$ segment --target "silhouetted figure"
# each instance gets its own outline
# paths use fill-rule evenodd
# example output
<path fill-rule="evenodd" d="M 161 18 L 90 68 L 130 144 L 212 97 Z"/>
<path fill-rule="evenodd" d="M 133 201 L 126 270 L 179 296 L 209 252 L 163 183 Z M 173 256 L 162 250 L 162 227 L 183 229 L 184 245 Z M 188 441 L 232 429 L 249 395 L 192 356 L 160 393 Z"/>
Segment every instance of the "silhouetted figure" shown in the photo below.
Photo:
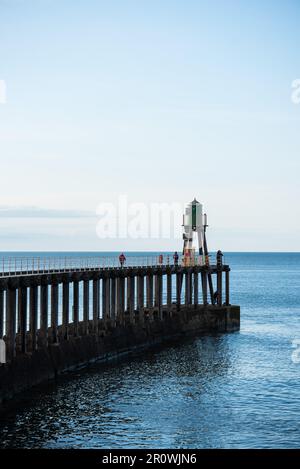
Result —
<path fill-rule="evenodd" d="M 178 265 L 178 259 L 179 257 L 177 252 L 176 250 L 173 256 L 174 264 L 177 265 Z"/>
<path fill-rule="evenodd" d="M 121 253 L 119 257 L 120 266 L 123 267 L 124 263 L 125 263 L 126 259 L 125 255 L 122 253 Z"/>
<path fill-rule="evenodd" d="M 216 256 L 217 266 L 222 266 L 222 260 L 223 254 L 221 250 L 218 250 Z"/>

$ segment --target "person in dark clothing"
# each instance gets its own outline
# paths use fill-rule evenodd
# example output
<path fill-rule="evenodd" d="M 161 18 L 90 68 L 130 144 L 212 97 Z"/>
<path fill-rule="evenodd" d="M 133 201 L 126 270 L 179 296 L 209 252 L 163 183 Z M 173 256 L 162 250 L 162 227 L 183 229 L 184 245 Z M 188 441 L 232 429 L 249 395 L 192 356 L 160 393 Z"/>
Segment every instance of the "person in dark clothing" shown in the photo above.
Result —
<path fill-rule="evenodd" d="M 119 257 L 119 258 L 120 265 L 122 268 L 126 260 L 126 258 L 124 254 L 125 253 L 121 253 Z"/>
<path fill-rule="evenodd" d="M 173 256 L 174 264 L 177 265 L 178 265 L 178 259 L 179 257 L 177 252 L 176 250 Z"/>
<path fill-rule="evenodd" d="M 222 264 L 222 260 L 223 254 L 221 250 L 218 250 L 216 256 L 217 266 L 221 266 Z"/>

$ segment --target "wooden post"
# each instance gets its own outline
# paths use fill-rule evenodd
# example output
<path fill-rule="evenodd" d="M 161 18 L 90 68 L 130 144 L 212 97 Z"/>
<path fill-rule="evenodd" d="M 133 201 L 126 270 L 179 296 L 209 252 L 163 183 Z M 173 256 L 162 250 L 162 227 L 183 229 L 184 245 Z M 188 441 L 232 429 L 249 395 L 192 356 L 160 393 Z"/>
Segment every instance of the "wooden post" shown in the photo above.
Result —
<path fill-rule="evenodd" d="M 186 306 L 191 304 L 191 274 L 188 272 L 186 272 L 185 275 L 185 304 Z"/>
<path fill-rule="evenodd" d="M 67 282 L 63 283 L 63 292 L 62 296 L 63 296 L 62 300 L 63 304 L 62 319 L 62 323 L 63 337 L 66 341 L 68 339 L 69 327 L 69 284 L 70 283 Z"/>
<path fill-rule="evenodd" d="M 154 306 L 157 307 L 159 306 L 159 275 L 157 274 L 155 275 L 154 286 Z"/>
<path fill-rule="evenodd" d="M 133 276 L 129 276 L 131 277 L 127 277 L 127 306 L 129 313 L 130 323 L 133 324 L 135 323 L 135 277 Z"/>
<path fill-rule="evenodd" d="M 116 278 L 111 278 L 111 317 L 113 324 L 114 325 L 115 325 L 116 313 Z"/>
<path fill-rule="evenodd" d="M 129 314 L 130 316 L 130 303 L 131 289 L 130 280 L 130 276 L 127 276 L 125 282 L 126 280 L 126 310 Z"/>
<path fill-rule="evenodd" d="M 182 282 L 182 278 L 183 274 L 179 273 L 176 273 L 176 300 L 177 310 L 178 312 L 181 308 L 181 296 Z"/>
<path fill-rule="evenodd" d="M 148 309 L 153 308 L 153 276 L 152 274 L 148 274 L 146 278 L 146 305 Z"/>
<path fill-rule="evenodd" d="M 211 302 L 213 305 L 215 301 L 214 298 L 214 291 L 213 286 L 212 275 L 209 271 L 206 275 L 206 276 L 208 279 L 209 288 L 211 300 Z M 204 233 L 204 253 L 206 258 L 208 258 L 208 251 L 206 235 L 206 228 L 205 226 Z M 207 280 L 206 283 L 207 285 Z"/>
<path fill-rule="evenodd" d="M 103 310 L 103 319 L 105 324 L 110 317 L 110 279 L 109 277 L 107 278 L 103 278 L 103 284 L 102 282 L 103 292 L 103 306 L 102 304 Z"/>
<path fill-rule="evenodd" d="M 110 313 L 110 293 L 111 279 L 109 278 L 107 279 L 106 290 L 106 319 L 110 319 L 111 314 Z"/>
<path fill-rule="evenodd" d="M 58 336 L 57 332 L 58 324 L 58 284 L 51 284 L 51 319 L 52 339 L 53 343 L 57 343 L 58 341 Z"/>
<path fill-rule="evenodd" d="M 99 279 L 93 279 L 93 325 L 94 333 L 97 333 L 98 329 L 99 309 Z"/>
<path fill-rule="evenodd" d="M 15 342 L 16 336 L 16 289 L 8 289 L 6 292 L 6 311 L 7 333 L 6 335 L 7 339 L 7 357 L 11 360 L 15 357 L 16 353 L 16 346 Z"/>
<path fill-rule="evenodd" d="M 218 268 L 217 275 L 217 288 L 218 298 L 217 302 L 218 306 L 222 306 L 222 268 Z"/>
<path fill-rule="evenodd" d="M 17 299 L 18 297 L 17 304 L 17 310 L 16 329 L 16 352 L 18 352 L 18 343 L 17 336 L 20 335 L 20 327 L 21 323 L 20 318 L 20 308 L 21 300 L 20 302 L 21 294 L 21 288 L 19 287 L 16 291 Z"/>
<path fill-rule="evenodd" d="M 27 325 L 27 288 L 22 286 L 19 290 L 19 312 L 20 324 L 21 346 L 21 351 L 22 353 L 26 353 L 27 349 L 26 339 Z"/>
<path fill-rule="evenodd" d="M 78 281 L 74 281 L 73 284 L 73 319 L 74 335 L 76 336 L 78 335 L 79 317 L 79 283 Z"/>
<path fill-rule="evenodd" d="M 48 344 L 47 336 L 48 330 L 48 285 L 41 285 L 40 288 L 40 333 L 41 345 L 43 346 L 47 346 Z"/>
<path fill-rule="evenodd" d="M 137 282 L 138 282 L 137 286 L 138 290 L 138 306 L 139 316 L 139 320 L 142 324 L 144 321 L 144 277 L 141 275 L 140 274 L 137 278 Z"/>
<path fill-rule="evenodd" d="M 89 333 L 89 280 L 84 280 L 83 287 L 83 315 L 84 327 L 84 331 L 86 335 Z"/>
<path fill-rule="evenodd" d="M 168 313 L 171 317 L 172 313 L 172 275 L 173 274 L 169 273 L 167 275 L 167 307 Z"/>
<path fill-rule="evenodd" d="M 161 320 L 163 319 L 163 303 L 162 299 L 163 295 L 163 281 L 162 274 L 159 274 L 158 277 L 158 315 Z"/>
<path fill-rule="evenodd" d="M 151 274 L 147 274 L 146 281 L 146 304 L 147 308 L 149 311 L 149 318 L 151 322 L 153 319 L 153 275 Z"/>
<path fill-rule="evenodd" d="M 124 324 L 124 320 L 125 304 L 125 277 L 121 277 L 121 308 L 122 320 L 122 324 Z"/>
<path fill-rule="evenodd" d="M 2 290 L 0 290 L 0 339 L 2 339 L 4 335 L 4 291 Z"/>
<path fill-rule="evenodd" d="M 98 280 L 98 287 L 97 304 L 97 313 L 98 323 L 99 325 L 100 313 L 101 313 L 100 308 L 101 304 L 100 297 L 101 292 L 100 277 Z"/>
<path fill-rule="evenodd" d="M 31 338 L 31 347 L 32 351 L 35 351 L 37 347 L 37 328 L 38 306 L 38 287 L 36 286 L 31 286 L 30 289 L 30 324 L 29 326 Z"/>
<path fill-rule="evenodd" d="M 107 278 L 102 278 L 102 317 L 103 321 L 105 321 L 107 312 L 106 311 L 106 292 Z"/>
<path fill-rule="evenodd" d="M 208 304 L 208 300 L 207 281 L 207 273 L 206 271 L 202 271 L 201 274 L 202 286 L 203 304 L 206 305 Z"/>
<path fill-rule="evenodd" d="M 198 286 L 198 279 L 199 277 L 198 272 L 194 272 L 194 305 L 197 306 L 199 301 Z"/>
<path fill-rule="evenodd" d="M 229 306 L 230 304 L 230 277 L 229 270 L 226 270 L 226 276 L 225 280 L 226 284 L 226 306 Z"/>
<path fill-rule="evenodd" d="M 215 303 L 214 294 L 213 282 L 212 278 L 212 274 L 210 272 L 205 274 L 208 280 L 209 289 L 211 301 L 211 304 L 213 304 Z"/>
<path fill-rule="evenodd" d="M 125 323 L 125 277 L 121 277 L 120 282 L 120 299 L 121 305 L 120 303 L 121 320 L 123 326 Z"/>
<path fill-rule="evenodd" d="M 124 285 L 124 278 L 122 277 L 118 277 L 117 280 L 117 319 L 119 323 L 123 325 L 124 319 L 124 302 L 125 298 Z"/>

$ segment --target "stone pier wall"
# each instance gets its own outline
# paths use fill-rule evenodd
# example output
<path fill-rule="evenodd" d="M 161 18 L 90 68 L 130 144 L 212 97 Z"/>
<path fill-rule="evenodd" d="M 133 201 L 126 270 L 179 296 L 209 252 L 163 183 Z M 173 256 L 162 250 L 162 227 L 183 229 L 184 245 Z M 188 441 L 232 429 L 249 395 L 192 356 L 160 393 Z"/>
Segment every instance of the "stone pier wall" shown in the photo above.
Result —
<path fill-rule="evenodd" d="M 32 386 L 53 378 L 59 374 L 98 360 L 106 361 L 139 348 L 147 348 L 192 333 L 228 332 L 238 330 L 240 323 L 240 311 L 238 306 L 231 306 L 229 302 L 229 266 L 200 266 L 186 267 L 175 265 L 171 266 L 116 268 L 89 270 L 78 270 L 63 273 L 51 272 L 41 275 L 38 271 L 25 275 L 6 276 L 0 278 L 0 339 L 4 341 L 6 352 L 6 363 L 0 364 L 0 404 Z M 222 282 L 223 275 L 225 279 L 223 293 Z"/>
<path fill-rule="evenodd" d="M 162 320 L 156 319 L 143 325 L 139 324 L 133 325 L 129 323 L 125 326 L 108 327 L 104 330 L 99 329 L 98 334 L 93 333 L 86 335 L 74 335 L 71 329 L 69 339 L 36 349 L 35 351 L 17 355 L 14 360 L 0 367 L 0 411 L 3 403 L 17 394 L 45 381 L 54 379 L 57 375 L 89 364 L 96 361 L 107 361 L 119 355 L 165 343 L 171 339 L 180 341 L 185 335 L 196 334 L 213 333 L 218 332 L 223 333 L 239 330 L 240 320 L 240 308 L 236 306 L 225 306 L 221 308 L 214 306 L 205 308 L 198 306 L 197 308 L 191 307 L 184 308 L 178 313 L 175 308 L 171 317 L 167 316 Z"/>

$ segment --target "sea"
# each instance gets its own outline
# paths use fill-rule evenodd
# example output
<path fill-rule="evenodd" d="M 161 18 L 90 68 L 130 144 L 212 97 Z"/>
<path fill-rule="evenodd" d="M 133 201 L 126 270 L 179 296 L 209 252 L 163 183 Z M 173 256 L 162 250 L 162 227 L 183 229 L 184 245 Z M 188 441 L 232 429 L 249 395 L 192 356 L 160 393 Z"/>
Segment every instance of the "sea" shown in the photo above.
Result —
<path fill-rule="evenodd" d="M 225 253 L 226 262 L 231 268 L 231 303 L 241 306 L 241 327 L 239 332 L 201 335 L 149 351 L 130 355 L 107 365 L 95 364 L 85 369 L 72 372 L 54 382 L 33 388 L 23 395 L 17 406 L 12 406 L 0 418 L 0 448 L 107 448 L 111 449 L 124 448 L 175 448 L 300 448 L 300 253 Z M 92 253 L 17 253 L 22 257 L 77 256 L 81 257 L 96 255 Z M 16 256 L 16 253 L 1 253 L 0 257 Z M 152 253 L 133 253 L 137 256 L 148 256 Z"/>

